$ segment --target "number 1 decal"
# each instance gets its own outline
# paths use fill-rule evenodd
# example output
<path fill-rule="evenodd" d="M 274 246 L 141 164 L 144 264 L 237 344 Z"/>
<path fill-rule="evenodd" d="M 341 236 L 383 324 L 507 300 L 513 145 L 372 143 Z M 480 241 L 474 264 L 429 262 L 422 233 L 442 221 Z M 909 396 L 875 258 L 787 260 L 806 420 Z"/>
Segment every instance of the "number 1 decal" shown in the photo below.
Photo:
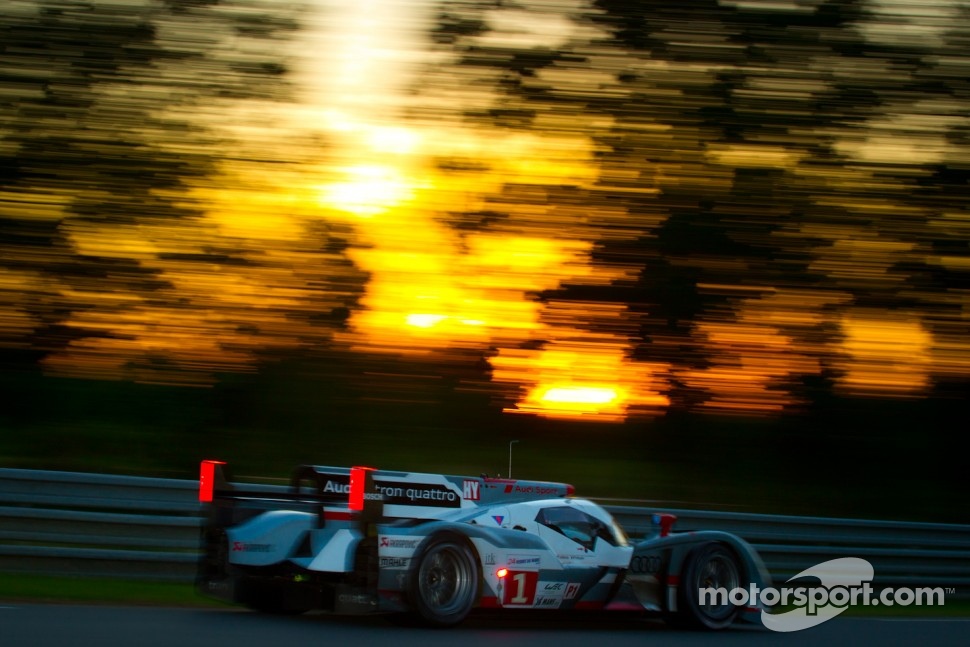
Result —
<path fill-rule="evenodd" d="M 509 571 L 504 579 L 503 602 L 503 606 L 527 605 L 531 606 L 534 602 L 538 579 L 538 572 L 534 571 Z"/>
<path fill-rule="evenodd" d="M 529 602 L 529 598 L 525 595 L 526 592 L 527 582 L 526 582 L 528 573 L 524 572 L 514 574 L 512 578 L 515 584 L 516 595 L 508 601 L 512 604 L 524 604 Z"/>

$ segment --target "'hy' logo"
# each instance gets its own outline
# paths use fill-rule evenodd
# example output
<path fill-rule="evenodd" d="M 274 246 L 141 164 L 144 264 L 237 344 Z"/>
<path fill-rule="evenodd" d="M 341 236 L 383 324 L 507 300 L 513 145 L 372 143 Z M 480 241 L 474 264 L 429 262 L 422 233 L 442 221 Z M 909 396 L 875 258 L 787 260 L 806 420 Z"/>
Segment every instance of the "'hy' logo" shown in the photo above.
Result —
<path fill-rule="evenodd" d="M 463 497 L 465 500 L 476 501 L 480 500 L 480 482 L 473 480 L 465 480 L 463 484 Z"/>

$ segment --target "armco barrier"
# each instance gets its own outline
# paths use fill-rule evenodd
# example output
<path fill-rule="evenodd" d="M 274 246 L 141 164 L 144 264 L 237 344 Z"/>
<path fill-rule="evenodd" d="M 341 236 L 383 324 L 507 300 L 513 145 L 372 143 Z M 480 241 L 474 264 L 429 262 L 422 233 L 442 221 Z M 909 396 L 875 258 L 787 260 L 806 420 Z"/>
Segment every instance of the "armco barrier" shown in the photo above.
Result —
<path fill-rule="evenodd" d="M 0 469 L 0 572 L 73 575 L 190 582 L 193 578 L 197 556 L 200 515 L 196 481 L 66 472 Z M 874 586 L 940 586 L 954 589 L 963 598 L 970 592 L 970 525 L 838 519 L 606 505 L 630 537 L 637 538 L 650 531 L 652 514 L 665 511 L 678 515 L 675 531 L 722 530 L 737 534 L 752 544 L 763 558 L 776 584 L 819 562 L 840 557 L 860 557 L 871 561 L 875 570 Z M 282 486 L 247 484 L 247 489 L 271 493 L 283 491 Z"/>
<path fill-rule="evenodd" d="M 195 571 L 198 547 L 199 507 L 196 499 L 197 485 L 190 481 L 65 472 L 0 469 L 0 571 L 158 580 L 190 581 Z"/>
<path fill-rule="evenodd" d="M 764 561 L 776 585 L 820 562 L 843 557 L 858 557 L 868 560 L 874 567 L 873 587 L 924 586 L 951 588 L 963 598 L 970 594 L 970 525 L 912 522 L 863 520 L 670 509 L 605 506 L 632 538 L 636 538 L 648 532 L 651 515 L 657 511 L 677 514 L 676 531 L 719 530 L 736 534 L 752 544 Z"/>

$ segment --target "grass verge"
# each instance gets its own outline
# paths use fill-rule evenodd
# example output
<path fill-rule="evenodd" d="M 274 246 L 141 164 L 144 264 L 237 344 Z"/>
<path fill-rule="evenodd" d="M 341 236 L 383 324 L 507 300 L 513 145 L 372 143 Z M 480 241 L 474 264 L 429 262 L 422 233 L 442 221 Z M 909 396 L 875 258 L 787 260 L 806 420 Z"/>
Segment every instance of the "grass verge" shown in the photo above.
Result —
<path fill-rule="evenodd" d="M 851 605 L 838 617 L 877 618 L 970 618 L 970 598 L 962 597 L 956 598 L 950 595 L 944 597 L 944 605 L 911 605 L 873 606 Z M 797 608 L 789 605 L 785 607 L 777 607 L 773 609 L 773 614 L 777 615 Z"/>
<path fill-rule="evenodd" d="M 970 617 L 970 599 L 963 598 L 955 599 L 949 596 L 944 599 L 944 605 L 876 606 L 853 606 L 846 610 L 843 615 L 847 617 L 874 618 L 916 618 L 921 617 L 925 618 Z"/>
<path fill-rule="evenodd" d="M 64 577 L 41 575 L 0 573 L 0 600 L 7 601 L 52 602 L 67 602 L 169 606 L 188 606 L 209 607 L 226 606 L 221 603 L 199 595 L 191 584 L 183 583 L 153 582 L 77 577 Z"/>

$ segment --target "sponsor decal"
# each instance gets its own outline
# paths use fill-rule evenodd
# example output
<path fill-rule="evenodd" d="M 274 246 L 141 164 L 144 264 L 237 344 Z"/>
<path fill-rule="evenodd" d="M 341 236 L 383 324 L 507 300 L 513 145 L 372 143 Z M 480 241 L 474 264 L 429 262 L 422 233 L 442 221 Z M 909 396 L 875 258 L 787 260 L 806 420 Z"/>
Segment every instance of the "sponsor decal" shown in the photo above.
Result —
<path fill-rule="evenodd" d="M 403 548 L 412 549 L 416 548 L 420 540 L 418 539 L 409 539 L 397 538 L 386 536 L 380 536 L 380 548 Z"/>
<path fill-rule="evenodd" d="M 504 515 L 493 515 L 492 517 L 495 522 L 499 525 L 501 526 L 504 520 Z"/>
<path fill-rule="evenodd" d="M 567 582 L 539 582 L 536 589 L 536 598 L 534 603 L 534 607 L 539 608 L 559 608 L 564 598 L 564 594 Z"/>
<path fill-rule="evenodd" d="M 476 480 L 465 480 L 463 483 L 463 499 L 471 501 L 476 501 L 480 500 L 480 482 Z"/>
<path fill-rule="evenodd" d="M 441 484 L 423 484 L 419 483 L 406 486 L 379 484 L 375 486 L 378 492 L 383 495 L 385 504 L 459 508 L 461 504 L 461 497 L 449 487 Z"/>
<path fill-rule="evenodd" d="M 494 553 L 487 553 L 483 559 L 483 564 L 487 566 L 493 566 L 496 564 L 495 557 Z"/>
<path fill-rule="evenodd" d="M 563 598 L 567 600 L 574 599 L 577 595 L 579 591 L 580 587 L 580 583 L 568 583 L 564 591 Z"/>
<path fill-rule="evenodd" d="M 507 561 L 508 567 L 534 567 L 538 568 L 541 562 L 541 557 L 537 555 L 509 555 Z"/>
<path fill-rule="evenodd" d="M 320 494 L 326 501 L 345 501 L 351 491 L 349 475 L 327 474 L 323 483 Z M 378 492 L 365 492 L 364 497 L 368 500 L 381 500 L 383 496 Z"/>
<path fill-rule="evenodd" d="M 271 544 L 242 542 L 238 541 L 234 541 L 232 547 L 232 552 L 247 552 L 268 553 L 274 551 L 274 546 Z"/>
<path fill-rule="evenodd" d="M 657 555 L 636 555 L 631 559 L 630 568 L 631 573 L 656 574 L 661 570 L 662 562 L 661 557 Z"/>
<path fill-rule="evenodd" d="M 411 558 L 397 557 L 381 557 L 379 564 L 381 568 L 407 568 Z"/>
<path fill-rule="evenodd" d="M 561 597 L 551 597 L 540 595 L 535 599 L 534 607 L 539 608 L 557 608 L 561 605 L 562 599 Z"/>
<path fill-rule="evenodd" d="M 350 490 L 350 486 L 349 482 L 338 482 L 328 478 L 323 488 L 323 493 L 345 494 L 349 494 Z"/>
<path fill-rule="evenodd" d="M 538 581 L 538 571 L 514 571 L 510 570 L 501 581 L 502 593 L 501 592 L 503 606 L 532 606 L 535 600 Z"/>
<path fill-rule="evenodd" d="M 344 501 L 350 492 L 349 475 L 331 474 L 319 475 L 324 479 L 320 490 L 320 494 L 323 499 L 329 501 Z"/>
<path fill-rule="evenodd" d="M 559 488 L 549 486 L 527 485 L 521 485 L 515 484 L 506 484 L 504 491 L 505 494 L 517 494 L 544 495 L 555 496 L 559 494 Z"/>

